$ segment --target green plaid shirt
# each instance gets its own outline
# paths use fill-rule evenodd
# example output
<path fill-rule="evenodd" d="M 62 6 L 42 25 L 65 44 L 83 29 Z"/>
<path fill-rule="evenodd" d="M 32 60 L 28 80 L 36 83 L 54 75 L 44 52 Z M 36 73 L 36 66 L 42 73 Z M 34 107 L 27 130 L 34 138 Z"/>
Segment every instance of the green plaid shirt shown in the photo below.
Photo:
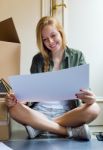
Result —
<path fill-rule="evenodd" d="M 73 49 L 66 47 L 64 51 L 64 55 L 61 63 L 61 69 L 64 69 L 76 66 L 82 65 L 86 63 L 85 60 L 83 53 L 81 51 Z M 44 65 L 44 61 L 42 56 L 41 53 L 36 54 L 33 58 L 32 63 L 30 70 L 31 73 L 36 73 L 45 72 L 43 71 Z M 50 62 L 49 71 L 50 71 L 52 70 L 54 65 L 52 59 Z"/>

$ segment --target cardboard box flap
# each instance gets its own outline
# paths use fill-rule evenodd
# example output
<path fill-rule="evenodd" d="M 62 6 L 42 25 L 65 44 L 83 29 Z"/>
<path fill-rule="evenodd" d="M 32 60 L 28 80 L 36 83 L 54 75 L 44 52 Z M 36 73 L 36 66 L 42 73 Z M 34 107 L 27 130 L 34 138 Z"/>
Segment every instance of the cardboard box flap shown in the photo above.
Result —
<path fill-rule="evenodd" d="M 12 18 L 9 18 L 5 20 L 0 22 L 0 41 L 3 41 L 16 43 L 20 43 L 20 41 L 18 37 L 17 31 L 16 31 L 14 23 Z"/>

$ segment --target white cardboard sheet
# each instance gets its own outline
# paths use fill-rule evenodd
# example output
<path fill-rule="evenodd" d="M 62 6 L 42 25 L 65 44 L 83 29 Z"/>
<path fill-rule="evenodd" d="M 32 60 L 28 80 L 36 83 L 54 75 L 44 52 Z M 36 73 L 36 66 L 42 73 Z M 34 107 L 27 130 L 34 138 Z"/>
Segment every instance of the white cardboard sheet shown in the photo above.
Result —
<path fill-rule="evenodd" d="M 9 77 L 9 82 L 18 100 L 38 102 L 41 101 L 56 101 L 67 100 L 76 98 L 75 95 L 82 87 L 84 89 L 89 88 L 89 66 L 90 65 L 86 64 L 84 65 L 73 67 L 70 68 L 57 71 L 43 73 L 39 73 L 28 75 L 21 75 L 13 76 Z"/>
<path fill-rule="evenodd" d="M 1 142 L 0 143 L 0 150 L 14 150 L 8 147 L 8 146 Z"/>

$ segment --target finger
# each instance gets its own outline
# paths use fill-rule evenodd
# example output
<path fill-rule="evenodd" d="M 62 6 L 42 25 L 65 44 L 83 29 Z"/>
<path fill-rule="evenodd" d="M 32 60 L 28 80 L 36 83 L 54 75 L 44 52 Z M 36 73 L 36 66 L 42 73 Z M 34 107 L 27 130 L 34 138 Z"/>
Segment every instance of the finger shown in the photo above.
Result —
<path fill-rule="evenodd" d="M 93 92 L 93 91 L 85 89 L 81 89 L 83 90 L 79 90 L 85 92 L 87 94 L 91 95 L 95 95 Z"/>
<path fill-rule="evenodd" d="M 16 98 L 14 94 L 13 93 L 11 94 L 8 93 L 6 97 L 6 98 L 11 99 L 15 99 L 16 101 Z"/>
<path fill-rule="evenodd" d="M 82 94 L 76 94 L 77 98 L 84 99 L 95 99 L 97 98 L 93 95 L 88 95 L 84 93 L 80 93 Z"/>
<path fill-rule="evenodd" d="M 10 104 L 14 104 L 17 103 L 17 98 L 16 100 L 15 96 L 10 95 L 6 97 L 6 103 Z"/>
<path fill-rule="evenodd" d="M 95 97 L 91 96 L 90 96 L 84 95 L 86 96 L 80 97 L 78 98 L 80 99 L 84 102 L 88 104 L 91 104 L 95 102 L 96 101 Z"/>
<path fill-rule="evenodd" d="M 95 95 L 92 91 L 84 89 L 81 89 L 83 90 L 79 90 L 81 91 L 77 93 L 78 95 L 81 94 L 82 95 L 83 94 L 92 96 L 96 96 Z"/>

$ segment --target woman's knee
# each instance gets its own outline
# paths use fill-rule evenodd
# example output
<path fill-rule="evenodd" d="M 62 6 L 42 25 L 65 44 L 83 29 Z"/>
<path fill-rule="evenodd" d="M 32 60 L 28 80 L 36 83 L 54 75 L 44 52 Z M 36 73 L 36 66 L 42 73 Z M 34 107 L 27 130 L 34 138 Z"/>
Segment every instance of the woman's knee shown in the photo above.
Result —
<path fill-rule="evenodd" d="M 84 111 L 84 115 L 85 123 L 89 123 L 97 118 L 100 113 L 100 108 L 98 104 L 97 103 L 93 103 L 95 104 L 85 106 Z"/>
<path fill-rule="evenodd" d="M 94 118 L 95 119 L 99 116 L 100 112 L 100 108 L 98 104 L 96 103 L 94 103 L 91 109 L 91 114 Z"/>

